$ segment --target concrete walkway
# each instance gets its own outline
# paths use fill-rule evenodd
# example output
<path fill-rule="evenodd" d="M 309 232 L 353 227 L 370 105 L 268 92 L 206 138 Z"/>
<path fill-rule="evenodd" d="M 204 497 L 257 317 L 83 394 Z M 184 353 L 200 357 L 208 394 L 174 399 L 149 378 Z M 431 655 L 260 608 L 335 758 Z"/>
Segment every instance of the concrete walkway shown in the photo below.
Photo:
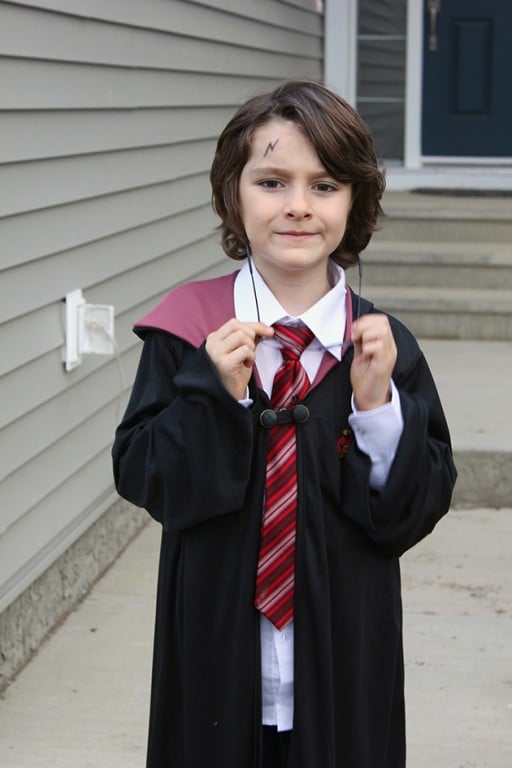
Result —
<path fill-rule="evenodd" d="M 512 768 L 512 495 L 506 494 L 509 508 L 453 509 L 433 534 L 402 558 L 407 678 L 409 768 Z M 146 738 L 159 527 L 151 522 L 79 606 L 51 636 L 0 699 L 0 768 L 143 768 Z M 511 413 L 509 395 L 512 367 L 511 343 L 433 342 L 423 343 L 441 392 L 457 451 L 471 451 L 476 439 L 485 450 L 510 457 Z"/>
<path fill-rule="evenodd" d="M 512 761 L 512 572 L 509 561 L 512 537 L 512 509 L 492 510 L 453 510 L 433 534 L 403 558 L 409 768 L 510 768 Z M 155 581 L 159 536 L 158 526 L 150 523 L 67 621 L 53 634 L 0 700 L 0 766 L 7 768 L 143 768 L 147 722 Z"/>

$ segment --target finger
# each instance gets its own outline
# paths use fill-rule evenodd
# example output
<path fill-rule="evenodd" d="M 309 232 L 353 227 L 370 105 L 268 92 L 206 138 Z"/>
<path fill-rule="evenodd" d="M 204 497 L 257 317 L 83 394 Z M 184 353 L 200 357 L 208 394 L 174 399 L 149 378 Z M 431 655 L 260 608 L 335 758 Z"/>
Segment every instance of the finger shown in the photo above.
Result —
<path fill-rule="evenodd" d="M 236 330 L 242 330 L 253 336 L 272 336 L 274 333 L 274 329 L 270 326 L 258 321 L 250 322 L 244 322 L 240 321 L 235 318 L 232 318 L 218 328 L 216 332 L 222 337 L 226 337 Z"/>
<path fill-rule="evenodd" d="M 373 333 L 380 336 L 387 334 L 391 334 L 388 318 L 382 315 L 365 315 L 353 323 L 352 328 L 352 336 L 358 338 L 366 333 Z"/>
<path fill-rule="evenodd" d="M 246 343 L 240 343 L 228 344 L 232 340 L 228 338 L 227 343 L 222 345 L 222 351 L 218 357 L 224 369 L 233 368 L 242 364 L 250 366 L 254 364 L 255 358 L 255 346 L 254 342 Z"/>
<path fill-rule="evenodd" d="M 256 346 L 261 338 L 274 336 L 274 328 L 260 322 L 240 322 L 235 318 L 231 318 L 216 331 L 208 335 L 206 342 L 206 351 L 217 367 L 225 371 L 229 366 L 242 364 L 250 369 L 254 364 Z M 225 358 L 237 350 L 236 360 Z"/>
<path fill-rule="evenodd" d="M 257 338 L 255 334 L 249 330 L 244 328 L 245 329 L 238 329 L 234 331 L 227 337 L 223 340 L 223 344 L 227 352 L 239 349 L 246 348 L 254 354 L 257 344 Z"/>
<path fill-rule="evenodd" d="M 381 338 L 372 336 L 367 337 L 365 336 L 356 342 L 361 348 L 365 354 L 372 354 L 380 352 L 384 352 L 385 350 L 389 349 L 389 345 Z"/>
<path fill-rule="evenodd" d="M 252 329 L 256 336 L 261 337 L 272 337 L 274 334 L 274 329 L 273 327 L 261 322 L 250 322 L 242 324 Z"/>
<path fill-rule="evenodd" d="M 231 321 L 217 330 L 207 337 L 210 344 L 213 344 L 226 351 L 233 349 L 243 344 L 254 344 L 254 340 L 255 336 L 254 332 L 250 329 L 245 328 L 237 322 L 233 323 Z"/>
<path fill-rule="evenodd" d="M 258 344 L 261 339 L 266 338 L 271 338 L 274 334 L 274 330 L 272 327 L 260 322 L 251 322 L 247 323 L 243 323 L 242 326 L 244 331 L 248 334 L 255 344 Z"/>

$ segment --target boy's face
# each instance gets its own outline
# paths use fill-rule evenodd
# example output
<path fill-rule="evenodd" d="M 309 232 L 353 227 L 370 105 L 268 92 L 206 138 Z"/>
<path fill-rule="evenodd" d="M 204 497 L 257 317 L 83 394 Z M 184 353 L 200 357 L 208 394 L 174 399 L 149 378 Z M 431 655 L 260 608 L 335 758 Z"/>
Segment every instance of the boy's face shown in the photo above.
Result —
<path fill-rule="evenodd" d="M 291 121 L 275 120 L 261 126 L 255 131 L 248 160 L 241 173 L 239 184 L 239 195 L 242 218 L 254 261 L 259 271 L 270 286 L 276 280 L 302 274 L 309 279 L 326 279 L 328 256 L 335 250 L 343 238 L 352 201 L 352 185 L 335 181 L 322 165 L 315 149 L 300 126 Z"/>

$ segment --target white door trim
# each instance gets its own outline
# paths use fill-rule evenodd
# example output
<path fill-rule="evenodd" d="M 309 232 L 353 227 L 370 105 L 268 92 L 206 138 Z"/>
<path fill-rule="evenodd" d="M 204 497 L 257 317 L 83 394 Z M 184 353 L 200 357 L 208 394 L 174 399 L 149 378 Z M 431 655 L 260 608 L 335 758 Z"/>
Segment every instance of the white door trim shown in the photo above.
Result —
<path fill-rule="evenodd" d="M 422 103 L 423 63 L 423 6 L 424 0 L 408 0 L 407 17 L 406 68 L 405 91 L 405 125 L 404 168 L 409 169 L 416 169 L 422 167 L 421 138 Z"/>
<path fill-rule="evenodd" d="M 327 0 L 325 4 L 324 25 L 324 80 L 327 86 L 333 89 L 352 105 L 356 105 L 357 47 L 357 30 L 358 0 L 331 1 Z"/>

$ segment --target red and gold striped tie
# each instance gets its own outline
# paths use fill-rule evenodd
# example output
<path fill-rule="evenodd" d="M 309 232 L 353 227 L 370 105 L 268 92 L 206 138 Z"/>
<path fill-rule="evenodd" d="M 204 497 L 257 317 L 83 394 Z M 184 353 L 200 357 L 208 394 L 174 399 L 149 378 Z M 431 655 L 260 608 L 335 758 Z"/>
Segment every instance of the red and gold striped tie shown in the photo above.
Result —
<path fill-rule="evenodd" d="M 259 558 L 256 583 L 255 606 L 280 630 L 293 619 L 295 571 L 295 555 L 297 492 L 296 423 L 292 422 L 273 426 L 270 431 L 265 490 L 265 507 L 263 517 Z M 308 328 L 287 326 L 276 324 L 274 337 L 281 342 L 283 361 L 274 378 L 271 400 L 274 409 L 279 410 L 295 404 L 305 396 L 310 384 L 308 377 L 300 362 L 300 356 L 315 336 Z"/>

